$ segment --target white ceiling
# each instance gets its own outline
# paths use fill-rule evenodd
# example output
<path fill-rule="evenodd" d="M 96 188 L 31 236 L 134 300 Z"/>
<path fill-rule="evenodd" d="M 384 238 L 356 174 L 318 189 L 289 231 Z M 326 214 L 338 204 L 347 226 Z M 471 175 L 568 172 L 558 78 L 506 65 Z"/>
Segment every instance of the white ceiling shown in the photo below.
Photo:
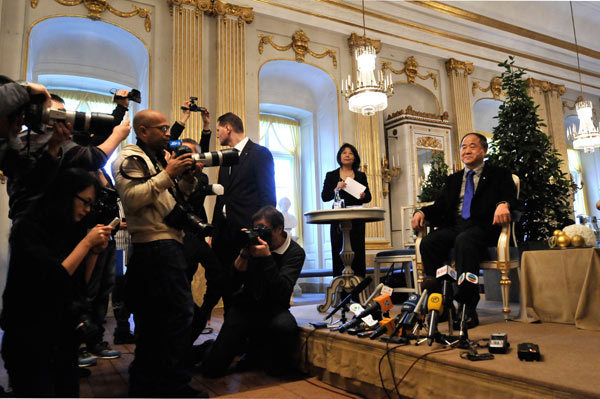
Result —
<path fill-rule="evenodd" d="M 498 70 L 497 63 L 504 60 L 511 53 L 516 56 L 517 65 L 527 69 L 532 77 L 557 83 L 578 90 L 578 73 L 569 2 L 561 1 L 484 1 L 430 2 L 433 8 L 424 6 L 423 2 L 365 0 L 367 36 L 383 40 L 383 44 L 407 49 L 444 58 L 452 57 L 474 63 L 476 67 Z M 236 0 L 238 4 L 253 7 L 255 12 L 345 34 L 362 31 L 361 0 Z M 572 2 L 578 42 L 590 55 L 580 54 L 585 92 L 600 95 L 600 2 Z M 453 7 L 452 16 L 439 10 L 446 5 Z"/>

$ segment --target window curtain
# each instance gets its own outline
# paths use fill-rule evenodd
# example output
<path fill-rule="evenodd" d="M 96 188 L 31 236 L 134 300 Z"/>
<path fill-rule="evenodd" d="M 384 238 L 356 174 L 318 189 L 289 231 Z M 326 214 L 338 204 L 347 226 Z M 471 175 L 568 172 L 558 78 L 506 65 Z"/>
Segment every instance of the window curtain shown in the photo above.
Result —
<path fill-rule="evenodd" d="M 56 94 L 65 100 L 65 106 L 67 110 L 79 111 L 83 110 L 91 112 L 110 113 L 114 110 L 116 104 L 112 101 L 112 97 L 95 93 L 76 90 L 57 90 L 51 89 L 51 93 Z"/>
<path fill-rule="evenodd" d="M 567 149 L 567 156 L 569 168 L 571 172 L 574 176 L 572 176 L 575 184 L 581 185 L 584 181 L 579 151 L 571 149 Z M 587 200 L 584 186 L 582 188 L 575 193 L 575 197 L 579 205 L 576 210 L 586 215 L 589 215 L 588 211 Z"/>
<path fill-rule="evenodd" d="M 295 215 L 298 221 L 297 229 L 300 242 L 302 242 L 302 227 L 303 225 L 301 207 L 300 188 L 301 184 L 300 169 L 300 144 L 299 146 L 300 134 L 299 125 L 298 121 L 288 118 L 265 114 L 260 114 L 260 130 L 261 134 L 260 143 L 268 136 L 269 141 L 276 140 L 279 144 L 287 153 L 293 157 L 294 167 L 294 193 Z"/>

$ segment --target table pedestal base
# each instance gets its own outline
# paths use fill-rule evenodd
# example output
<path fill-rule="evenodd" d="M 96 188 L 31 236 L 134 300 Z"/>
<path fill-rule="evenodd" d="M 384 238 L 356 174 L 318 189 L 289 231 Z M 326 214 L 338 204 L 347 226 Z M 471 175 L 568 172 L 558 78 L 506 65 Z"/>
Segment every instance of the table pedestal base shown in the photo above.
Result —
<path fill-rule="evenodd" d="M 346 295 L 363 280 L 359 277 L 354 275 L 347 276 L 343 275 L 333 279 L 331 285 L 326 289 L 325 303 L 317 306 L 317 310 L 322 313 L 326 312 L 331 307 L 337 306 L 343 298 Z M 360 302 L 364 303 L 367 298 L 365 291 L 362 291 L 359 295 Z"/>

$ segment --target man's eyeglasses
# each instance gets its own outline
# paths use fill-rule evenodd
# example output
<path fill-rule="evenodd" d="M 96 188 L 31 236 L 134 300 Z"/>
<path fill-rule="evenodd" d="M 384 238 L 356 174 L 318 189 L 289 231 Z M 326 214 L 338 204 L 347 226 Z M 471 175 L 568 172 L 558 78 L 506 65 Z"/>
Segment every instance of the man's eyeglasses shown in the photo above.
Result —
<path fill-rule="evenodd" d="M 81 201 L 83 202 L 84 207 L 88 207 L 91 209 L 94 203 L 94 201 L 87 199 L 85 199 L 76 194 L 75 197 Z"/>
<path fill-rule="evenodd" d="M 150 126 L 147 128 L 155 128 L 159 129 L 164 133 L 168 132 L 170 130 L 170 126 L 166 125 L 162 125 L 158 126 Z"/>

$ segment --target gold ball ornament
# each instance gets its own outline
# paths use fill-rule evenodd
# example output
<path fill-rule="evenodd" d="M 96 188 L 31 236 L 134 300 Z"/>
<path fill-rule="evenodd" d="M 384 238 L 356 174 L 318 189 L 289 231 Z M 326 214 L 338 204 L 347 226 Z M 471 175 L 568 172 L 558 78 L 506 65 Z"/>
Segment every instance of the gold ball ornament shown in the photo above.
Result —
<path fill-rule="evenodd" d="M 596 207 L 599 211 L 600 209 L 600 199 L 596 204 Z"/>
<path fill-rule="evenodd" d="M 557 237 L 558 236 L 562 234 L 563 233 L 562 230 L 557 229 L 553 231 L 553 236 Z"/>
<path fill-rule="evenodd" d="M 570 237 L 565 234 L 561 235 L 560 234 L 557 238 L 557 245 L 560 247 L 564 248 L 568 247 L 571 243 L 571 241 Z"/>
<path fill-rule="evenodd" d="M 571 237 L 571 245 L 574 247 L 583 247 L 585 244 L 585 239 L 580 235 L 573 235 L 575 236 Z"/>
<path fill-rule="evenodd" d="M 567 235 L 564 231 L 561 230 L 558 235 L 558 236 Z"/>

